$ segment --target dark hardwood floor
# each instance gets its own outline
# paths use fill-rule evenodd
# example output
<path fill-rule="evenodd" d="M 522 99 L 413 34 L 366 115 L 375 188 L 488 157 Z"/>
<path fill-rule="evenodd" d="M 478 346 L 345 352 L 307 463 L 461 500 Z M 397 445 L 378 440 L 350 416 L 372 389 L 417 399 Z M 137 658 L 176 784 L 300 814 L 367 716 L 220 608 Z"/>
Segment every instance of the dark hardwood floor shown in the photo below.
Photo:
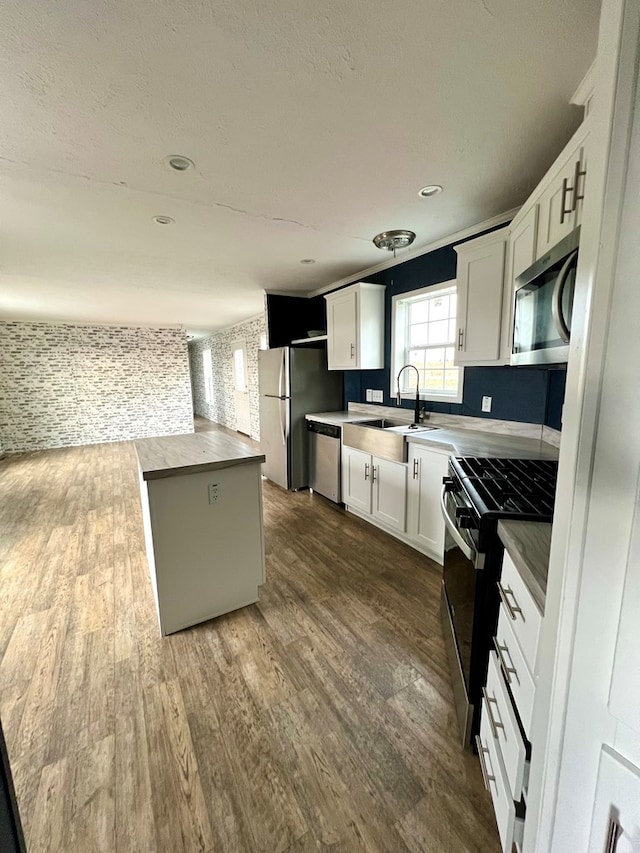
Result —
<path fill-rule="evenodd" d="M 131 442 L 30 453 L 0 461 L 0 706 L 29 853 L 133 853 L 326 851 L 429 851 L 433 853 L 495 852 L 500 849 L 490 801 L 483 787 L 477 758 L 459 749 L 451 689 L 438 616 L 439 566 L 316 495 L 286 492 L 264 483 L 267 575 L 259 603 L 164 639 L 160 638 L 144 550 L 135 455 Z"/>

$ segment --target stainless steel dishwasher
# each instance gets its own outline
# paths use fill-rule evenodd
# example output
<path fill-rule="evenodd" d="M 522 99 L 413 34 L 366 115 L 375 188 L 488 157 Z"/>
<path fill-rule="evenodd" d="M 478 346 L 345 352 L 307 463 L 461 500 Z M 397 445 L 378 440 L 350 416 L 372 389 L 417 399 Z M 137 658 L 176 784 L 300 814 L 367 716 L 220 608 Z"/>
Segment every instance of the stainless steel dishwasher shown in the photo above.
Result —
<path fill-rule="evenodd" d="M 309 445 L 309 482 L 312 490 L 337 503 L 341 502 L 341 428 L 335 425 L 312 421 L 307 421 L 307 426 Z"/>

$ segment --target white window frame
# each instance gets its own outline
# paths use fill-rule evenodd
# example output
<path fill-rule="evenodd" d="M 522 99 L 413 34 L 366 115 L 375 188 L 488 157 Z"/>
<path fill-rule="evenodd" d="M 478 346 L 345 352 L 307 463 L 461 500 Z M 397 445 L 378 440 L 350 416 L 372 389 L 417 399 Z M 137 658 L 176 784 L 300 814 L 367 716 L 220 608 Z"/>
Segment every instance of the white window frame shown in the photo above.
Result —
<path fill-rule="evenodd" d="M 391 397 L 395 398 L 397 391 L 397 374 L 405 362 L 406 341 L 404 331 L 405 325 L 403 308 L 405 303 L 417 300 L 426 296 L 436 296 L 438 292 L 446 290 L 456 289 L 456 279 L 395 295 L 392 298 L 391 327 L 391 365 L 390 388 Z M 461 403 L 463 398 L 464 376 L 464 368 L 459 366 L 459 381 L 457 394 L 438 394 L 430 390 L 420 388 L 420 399 L 426 402 Z M 415 400 L 415 392 L 401 392 L 401 399 Z M 398 326 L 401 322 L 403 330 L 400 334 Z"/>

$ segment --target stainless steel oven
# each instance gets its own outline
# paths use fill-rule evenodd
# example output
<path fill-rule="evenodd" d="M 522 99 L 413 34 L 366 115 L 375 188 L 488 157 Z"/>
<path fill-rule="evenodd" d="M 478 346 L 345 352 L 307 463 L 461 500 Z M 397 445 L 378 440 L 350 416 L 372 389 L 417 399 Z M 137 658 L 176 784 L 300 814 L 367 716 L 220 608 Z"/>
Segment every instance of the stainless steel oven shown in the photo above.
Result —
<path fill-rule="evenodd" d="M 470 699 L 471 674 L 471 661 L 474 632 L 474 615 L 480 574 L 484 568 L 484 555 L 480 553 L 471 528 L 463 526 L 474 511 L 461 489 L 456 489 L 453 481 L 448 477 L 441 492 L 441 505 L 445 526 L 445 544 L 441 604 L 441 613 L 446 647 L 451 671 L 455 705 L 464 746 L 470 742 L 474 706 Z"/>
<path fill-rule="evenodd" d="M 540 259 L 516 278 L 516 288 L 514 296 L 514 324 L 510 364 L 517 365 L 566 362 L 568 358 L 580 229 L 577 228 Z"/>
<path fill-rule="evenodd" d="M 497 582 L 500 578 L 504 551 L 497 529 L 499 519 L 551 521 L 554 506 L 557 463 L 551 460 L 454 457 L 450 459 L 441 497 L 441 505 L 445 528 L 445 546 L 441 603 L 442 624 L 452 677 L 453 690 L 463 746 L 471 747 L 471 737 L 479 731 L 482 689 L 485 684 L 490 653 L 497 626 L 500 602 Z"/>

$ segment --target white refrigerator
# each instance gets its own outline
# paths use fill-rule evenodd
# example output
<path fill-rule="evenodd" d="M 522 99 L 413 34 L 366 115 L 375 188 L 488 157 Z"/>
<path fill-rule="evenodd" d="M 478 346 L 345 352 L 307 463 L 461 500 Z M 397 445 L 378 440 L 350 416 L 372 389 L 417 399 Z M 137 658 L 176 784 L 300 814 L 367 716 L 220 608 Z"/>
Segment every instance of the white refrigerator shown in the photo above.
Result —
<path fill-rule="evenodd" d="M 343 374 L 338 371 L 328 371 L 326 349 L 283 347 L 259 351 L 260 429 L 260 448 L 266 457 L 262 472 L 268 479 L 284 488 L 295 490 L 309 486 L 309 456 L 305 414 L 343 410 Z"/>

